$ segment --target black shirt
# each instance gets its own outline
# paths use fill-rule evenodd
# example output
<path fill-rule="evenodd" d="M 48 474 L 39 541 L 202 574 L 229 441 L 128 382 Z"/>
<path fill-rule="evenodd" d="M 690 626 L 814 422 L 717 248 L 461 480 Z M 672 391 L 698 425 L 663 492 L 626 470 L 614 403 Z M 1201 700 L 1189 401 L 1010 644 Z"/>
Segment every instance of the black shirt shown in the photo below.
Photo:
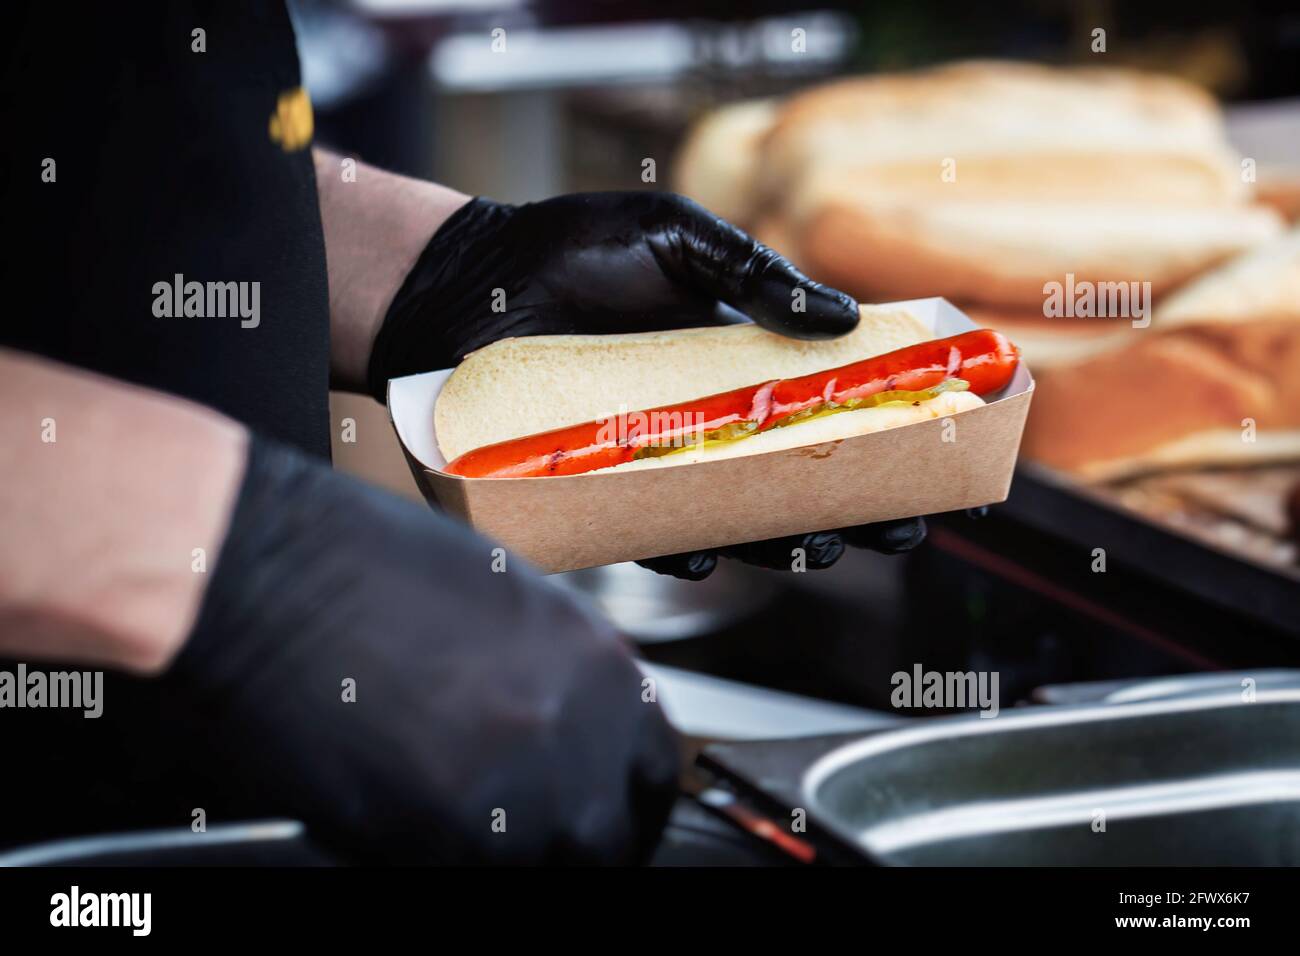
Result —
<path fill-rule="evenodd" d="M 292 27 L 282 3 L 100 3 L 69 6 L 47 2 L 0 10 L 6 76 L 0 92 L 4 113 L 0 136 L 4 196 L 0 222 L 10 243 L 0 259 L 4 275 L 0 342 L 202 402 L 267 435 L 328 457 L 328 304 L 323 241 L 312 162 L 303 134 L 305 115 Z M 110 676 L 104 720 L 83 720 L 79 711 L 2 711 L 0 739 L 17 781 L 0 798 L 0 848 L 71 831 L 188 824 L 190 807 L 203 806 L 218 820 L 249 813 L 237 782 L 226 792 L 186 765 L 184 743 L 171 732 L 155 683 Z M 257 283 L 257 320 L 208 308 L 207 283 Z M 201 315 L 167 314 L 157 287 L 175 285 L 176 275 L 205 285 Z M 43 180 L 47 159 L 54 160 L 52 183 Z"/>
<path fill-rule="evenodd" d="M 6 55 L 4 153 L 5 229 L 14 245 L 4 259 L 7 307 L 0 342 L 202 402 L 265 434 L 317 454 L 328 456 L 328 303 L 323 240 L 310 150 L 305 135 L 309 117 L 290 20 L 282 3 L 95 3 L 75 10 L 47 2 L 3 12 Z M 176 315 L 173 287 L 192 293 Z"/>

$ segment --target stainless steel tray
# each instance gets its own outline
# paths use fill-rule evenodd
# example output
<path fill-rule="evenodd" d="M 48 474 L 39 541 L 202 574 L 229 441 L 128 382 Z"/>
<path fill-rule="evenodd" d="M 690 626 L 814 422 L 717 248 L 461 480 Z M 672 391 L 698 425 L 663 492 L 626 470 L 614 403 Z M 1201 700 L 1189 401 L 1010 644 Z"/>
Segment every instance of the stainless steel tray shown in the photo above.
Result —
<path fill-rule="evenodd" d="M 803 774 L 797 791 L 812 820 L 842 842 L 881 864 L 908 865 L 1300 865 L 1300 689 L 1260 690 L 1251 704 L 1235 693 L 1095 706 L 1035 708 L 990 719 L 975 717 L 939 718 L 843 744 L 815 759 Z"/>

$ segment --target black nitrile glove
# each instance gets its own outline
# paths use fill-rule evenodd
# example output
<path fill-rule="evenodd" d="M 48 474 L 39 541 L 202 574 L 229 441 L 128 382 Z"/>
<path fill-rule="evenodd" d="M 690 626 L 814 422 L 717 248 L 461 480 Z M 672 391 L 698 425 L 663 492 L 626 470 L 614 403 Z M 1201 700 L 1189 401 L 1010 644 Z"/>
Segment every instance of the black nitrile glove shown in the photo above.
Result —
<path fill-rule="evenodd" d="M 669 555 L 637 562 L 650 570 L 687 580 L 697 581 L 706 578 L 715 570 L 720 556 L 738 559 L 752 565 L 777 570 L 791 570 L 795 561 L 795 549 L 803 549 L 803 567 L 809 570 L 827 569 L 837 562 L 848 546 L 870 550 L 885 554 L 901 554 L 912 550 L 926 539 L 927 527 L 924 517 L 912 517 L 846 528 L 835 531 L 816 532 L 748 543 L 716 550 L 705 550 Z M 965 515 L 972 520 L 982 519 L 990 513 L 988 505 L 964 510 Z"/>
<path fill-rule="evenodd" d="M 808 570 L 822 570 L 835 564 L 848 546 L 868 549 L 887 554 L 899 554 L 913 549 L 925 539 L 927 528 L 923 517 L 914 517 L 829 531 L 811 533 L 742 544 L 715 550 L 704 550 L 664 556 L 636 562 L 651 570 L 687 580 L 698 581 L 707 577 L 715 570 L 719 556 L 737 559 L 749 564 L 776 570 L 790 570 L 795 564 L 796 549 L 802 549 L 802 566 Z"/>
<path fill-rule="evenodd" d="M 650 192 L 572 194 L 516 207 L 476 198 L 452 215 L 434 235 L 396 295 L 376 338 L 369 365 L 369 391 L 383 402 L 388 378 L 453 366 L 470 352 L 503 338 L 538 334 L 631 332 L 700 326 L 740 320 L 740 312 L 768 330 L 799 339 L 830 339 L 851 331 L 859 321 L 856 304 L 851 297 L 811 281 L 782 257 L 692 201 L 678 195 Z"/>
<path fill-rule="evenodd" d="M 254 440 L 238 502 L 193 634 L 167 676 L 171 696 L 201 718 L 208 758 L 224 776 L 306 822 L 313 835 L 363 860 L 398 862 L 631 862 L 645 857 L 658 835 L 674 795 L 679 759 L 674 737 L 656 704 L 643 702 L 641 676 L 610 628 L 581 609 L 521 562 L 494 573 L 493 544 L 446 518 L 322 467 L 283 447 Z M 346 682 L 354 682 L 355 701 L 345 701 Z"/>
<path fill-rule="evenodd" d="M 803 566 L 810 570 L 822 570 L 836 564 L 848 545 L 885 554 L 901 554 L 912 550 L 925 540 L 927 529 L 924 517 L 913 517 L 851 527 L 833 531 L 817 532 L 749 543 L 716 550 L 704 550 L 671 555 L 636 562 L 656 572 L 692 581 L 703 580 L 715 570 L 720 556 L 738 559 L 752 565 L 777 570 L 789 570 L 794 566 L 796 548 L 803 550 Z M 979 520 L 989 515 L 988 505 L 964 510 L 968 519 Z"/>

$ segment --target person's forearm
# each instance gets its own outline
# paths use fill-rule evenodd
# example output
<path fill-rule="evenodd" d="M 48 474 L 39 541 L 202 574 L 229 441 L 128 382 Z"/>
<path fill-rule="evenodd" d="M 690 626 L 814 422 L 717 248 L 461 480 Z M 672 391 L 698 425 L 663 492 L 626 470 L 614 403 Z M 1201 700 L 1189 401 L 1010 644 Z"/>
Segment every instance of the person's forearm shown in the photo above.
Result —
<path fill-rule="evenodd" d="M 213 570 L 243 472 L 248 436 L 241 426 L 199 406 L 22 353 L 0 349 L 0 398 L 6 411 L 0 422 L 0 523 L 6 531 L 0 554 L 0 654 L 35 659 L 73 660 L 146 673 L 161 671 L 172 660 L 192 628 L 209 570 Z"/>
<path fill-rule="evenodd" d="M 313 153 L 325 241 L 329 288 L 332 380 L 336 387 L 352 390 L 364 389 L 371 348 L 383 318 L 404 278 L 437 228 L 471 197 L 442 186 L 389 173 L 355 161 L 345 166 L 345 158 L 317 148 Z"/>

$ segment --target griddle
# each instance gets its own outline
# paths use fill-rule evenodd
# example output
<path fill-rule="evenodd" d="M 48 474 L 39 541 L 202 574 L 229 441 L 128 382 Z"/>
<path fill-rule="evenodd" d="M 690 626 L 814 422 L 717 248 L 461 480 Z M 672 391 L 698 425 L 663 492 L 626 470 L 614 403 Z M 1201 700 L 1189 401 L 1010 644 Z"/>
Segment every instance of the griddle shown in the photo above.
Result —
<path fill-rule="evenodd" d="M 1019 465 L 1008 500 L 993 507 L 988 518 L 975 522 L 958 515 L 940 517 L 933 522 L 932 547 L 1110 628 L 1126 632 L 1173 653 L 1189 670 L 1213 670 L 1262 664 L 1293 665 L 1300 663 L 1300 570 L 1262 564 L 1176 532 L 1165 525 L 1119 506 L 1108 497 L 1034 463 Z M 1105 549 L 1106 572 L 1091 570 L 1097 548 Z"/>

